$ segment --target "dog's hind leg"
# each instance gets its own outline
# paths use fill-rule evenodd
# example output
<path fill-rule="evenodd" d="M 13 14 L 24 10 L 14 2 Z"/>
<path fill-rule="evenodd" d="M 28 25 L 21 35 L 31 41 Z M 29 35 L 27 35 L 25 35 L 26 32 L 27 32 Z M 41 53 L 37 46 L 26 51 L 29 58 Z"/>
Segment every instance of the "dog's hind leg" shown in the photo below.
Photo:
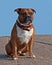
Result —
<path fill-rule="evenodd" d="M 9 42 L 5 47 L 6 52 L 9 57 L 12 53 L 12 50 L 10 42 L 11 44 L 10 40 Z"/>

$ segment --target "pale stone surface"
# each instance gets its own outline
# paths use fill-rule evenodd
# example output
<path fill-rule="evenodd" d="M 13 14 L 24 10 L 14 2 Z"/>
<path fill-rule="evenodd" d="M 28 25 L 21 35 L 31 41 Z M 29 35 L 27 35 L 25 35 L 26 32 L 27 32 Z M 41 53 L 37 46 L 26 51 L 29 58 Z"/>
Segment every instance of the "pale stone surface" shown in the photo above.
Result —
<path fill-rule="evenodd" d="M 33 47 L 33 51 L 36 57 L 35 58 L 28 56 L 28 52 L 26 56 L 20 56 L 17 60 L 13 60 L 13 59 L 6 56 L 5 47 L 5 46 L 9 40 L 11 38 L 9 37 L 0 37 L 0 65 L 52 65 L 52 35 L 36 35 L 35 37 L 35 41 Z"/>

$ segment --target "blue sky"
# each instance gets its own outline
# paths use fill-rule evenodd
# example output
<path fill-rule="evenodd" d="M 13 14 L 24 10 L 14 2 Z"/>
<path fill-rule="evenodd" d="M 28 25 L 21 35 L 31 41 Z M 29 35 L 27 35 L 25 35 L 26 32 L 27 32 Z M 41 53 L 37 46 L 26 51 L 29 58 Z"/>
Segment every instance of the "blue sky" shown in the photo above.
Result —
<path fill-rule="evenodd" d="M 52 0 L 0 0 L 0 36 L 10 36 L 12 28 L 17 18 L 17 13 L 14 12 L 14 9 L 19 8 L 34 8 L 36 11 L 35 17 L 33 23 L 36 29 L 36 34 L 52 34 Z"/>

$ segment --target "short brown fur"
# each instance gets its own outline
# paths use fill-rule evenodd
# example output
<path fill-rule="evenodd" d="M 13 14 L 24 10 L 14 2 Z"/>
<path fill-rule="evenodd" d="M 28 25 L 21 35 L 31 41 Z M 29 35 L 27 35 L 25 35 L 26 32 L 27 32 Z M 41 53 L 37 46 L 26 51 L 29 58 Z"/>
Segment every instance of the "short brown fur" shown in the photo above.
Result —
<path fill-rule="evenodd" d="M 32 56 L 33 56 L 33 53 L 32 48 L 34 40 L 34 34 L 35 36 L 34 32 L 35 34 L 34 29 L 33 23 L 32 25 L 31 23 L 30 29 L 33 28 L 33 33 L 27 45 L 26 43 L 22 44 L 21 43 L 21 42 L 18 37 L 16 27 L 16 23 L 15 23 L 12 30 L 11 35 L 10 41 L 8 43 L 5 47 L 7 55 L 11 55 L 10 56 L 12 55 L 13 58 L 18 58 L 18 55 L 21 55 L 17 52 L 20 50 L 22 51 L 22 54 L 28 52 L 29 52 L 29 55 Z M 26 15 L 29 15 L 29 13 L 35 13 L 30 9 L 29 8 L 27 12 L 27 9 L 21 9 L 21 11 L 18 10 L 20 9 L 16 9 L 17 13 L 18 11 L 19 16 L 20 17 L 18 17 L 21 23 L 23 23 L 23 16 L 22 17 L 21 13 L 24 14 L 25 11 Z M 34 19 L 34 15 L 33 14 L 31 18 Z"/>

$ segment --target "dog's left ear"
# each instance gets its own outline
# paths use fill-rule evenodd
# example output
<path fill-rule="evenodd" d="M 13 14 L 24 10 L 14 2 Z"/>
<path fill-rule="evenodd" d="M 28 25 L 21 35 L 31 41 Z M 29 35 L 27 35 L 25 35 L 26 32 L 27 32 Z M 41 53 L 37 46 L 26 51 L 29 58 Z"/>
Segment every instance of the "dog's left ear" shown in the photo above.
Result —
<path fill-rule="evenodd" d="M 36 12 L 33 8 L 32 11 L 36 13 Z"/>
<path fill-rule="evenodd" d="M 19 14 L 21 10 L 21 8 L 18 8 L 13 11 L 17 12 Z"/>

